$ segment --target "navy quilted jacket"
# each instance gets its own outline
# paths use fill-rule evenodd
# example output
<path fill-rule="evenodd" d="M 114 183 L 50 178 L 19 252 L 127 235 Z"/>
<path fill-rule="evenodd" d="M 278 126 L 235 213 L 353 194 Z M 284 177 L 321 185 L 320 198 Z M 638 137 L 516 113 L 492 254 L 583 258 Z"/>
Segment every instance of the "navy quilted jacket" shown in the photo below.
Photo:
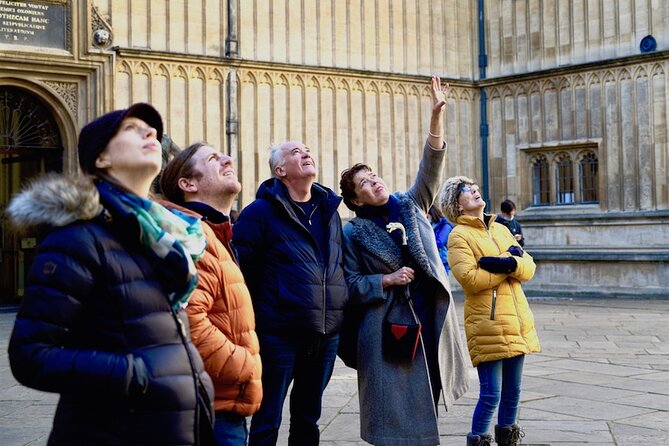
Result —
<path fill-rule="evenodd" d="M 50 177 L 17 197 L 10 209 L 16 225 L 50 223 L 62 216 L 53 216 L 52 209 L 72 209 L 75 214 L 63 226 L 53 227 L 42 241 L 28 277 L 26 291 L 9 344 L 9 358 L 12 371 L 18 382 L 36 389 L 61 394 L 48 444 L 125 445 L 197 445 L 196 404 L 198 391 L 213 400 L 213 387 L 200 358 L 189 337 L 188 320 L 183 311 L 174 312 L 159 281 L 156 269 L 137 240 L 137 229 L 130 220 L 108 215 L 89 219 L 75 213 L 85 209 L 95 209 L 96 204 L 88 205 L 85 200 L 97 200 L 97 194 L 72 184 L 64 177 Z M 39 202 L 46 196 L 62 204 Z"/>
<path fill-rule="evenodd" d="M 308 229 L 301 223 L 289 201 L 287 191 L 278 179 L 269 179 L 262 183 L 257 193 L 257 199 L 243 210 L 233 228 L 233 243 L 237 251 L 240 265 L 253 300 L 258 331 L 276 331 L 287 332 L 313 331 L 325 334 L 335 333 L 340 330 L 343 317 L 343 310 L 348 298 L 348 294 L 342 267 L 342 225 L 337 209 L 341 200 L 333 191 L 315 183 L 312 187 L 312 194 L 321 196 L 319 207 L 328 225 L 328 252 L 324 261 L 318 244 Z"/>

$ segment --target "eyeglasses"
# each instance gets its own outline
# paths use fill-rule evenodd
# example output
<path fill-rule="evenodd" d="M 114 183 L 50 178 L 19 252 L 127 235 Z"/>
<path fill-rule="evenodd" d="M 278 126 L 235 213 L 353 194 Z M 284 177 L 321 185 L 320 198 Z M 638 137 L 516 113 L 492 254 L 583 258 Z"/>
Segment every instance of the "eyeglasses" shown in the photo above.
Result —
<path fill-rule="evenodd" d="M 471 185 L 463 183 L 459 183 L 461 184 L 458 187 L 458 197 L 459 197 L 461 193 L 468 193 L 472 194 L 475 192 L 479 191 L 479 186 L 474 184 Z"/>

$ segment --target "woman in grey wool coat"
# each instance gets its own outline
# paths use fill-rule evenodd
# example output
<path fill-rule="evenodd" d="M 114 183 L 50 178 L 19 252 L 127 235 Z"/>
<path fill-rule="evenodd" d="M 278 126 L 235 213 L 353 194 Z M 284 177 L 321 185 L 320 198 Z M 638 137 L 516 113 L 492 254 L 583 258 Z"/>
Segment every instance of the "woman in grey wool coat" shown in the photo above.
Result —
<path fill-rule="evenodd" d="M 442 88 L 438 76 L 431 79 L 433 104 L 429 134 L 415 183 L 406 193 L 389 194 L 383 181 L 367 165 L 357 164 L 342 173 L 340 183 L 344 203 L 357 214 L 344 228 L 344 266 L 351 304 L 357 306 L 362 313 L 357 342 L 357 363 L 362 439 L 374 445 L 430 446 L 439 444 L 437 421 L 438 402 L 441 397 L 446 410 L 468 389 L 466 350 L 462 341 L 449 283 L 439 256 L 432 228 L 425 216 L 436 195 L 446 147 L 442 134 L 442 117 L 446 97 L 447 85 Z M 387 359 L 382 352 L 382 326 L 386 310 L 396 302 L 400 305 L 407 287 L 410 293 L 416 316 L 422 325 L 422 331 L 414 359 L 400 364 Z"/>

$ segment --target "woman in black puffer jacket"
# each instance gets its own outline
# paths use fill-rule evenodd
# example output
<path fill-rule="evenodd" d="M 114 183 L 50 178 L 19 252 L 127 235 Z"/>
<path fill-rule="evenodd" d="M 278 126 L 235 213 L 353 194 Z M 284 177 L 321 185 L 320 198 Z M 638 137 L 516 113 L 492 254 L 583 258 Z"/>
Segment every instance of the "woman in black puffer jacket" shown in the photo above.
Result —
<path fill-rule="evenodd" d="M 188 321 L 183 309 L 197 278 L 193 263 L 205 248 L 199 221 L 170 212 L 148 199 L 150 185 L 161 167 L 162 118 L 149 104 L 136 104 L 128 109 L 111 112 L 84 126 L 79 137 L 79 160 L 82 170 L 94 177 L 73 179 L 60 175 L 47 175 L 14 198 L 8 209 L 16 228 L 38 227 L 45 232 L 30 273 L 9 346 L 9 360 L 15 378 L 28 387 L 61 394 L 49 439 L 49 445 L 211 445 L 213 386 L 189 337 Z"/>

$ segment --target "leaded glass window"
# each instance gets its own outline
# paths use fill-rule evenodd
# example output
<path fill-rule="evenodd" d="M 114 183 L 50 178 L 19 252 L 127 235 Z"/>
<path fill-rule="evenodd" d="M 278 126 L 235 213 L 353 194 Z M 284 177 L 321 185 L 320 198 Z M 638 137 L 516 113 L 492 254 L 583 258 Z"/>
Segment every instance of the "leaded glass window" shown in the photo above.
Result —
<path fill-rule="evenodd" d="M 597 188 L 598 178 L 598 160 L 595 154 L 590 151 L 583 156 L 579 162 L 580 201 L 583 203 L 596 203 L 598 200 Z"/>
<path fill-rule="evenodd" d="M 547 158 L 541 154 L 535 160 L 532 166 L 532 174 L 533 176 L 532 181 L 533 205 L 537 206 L 550 204 L 549 172 L 549 166 Z"/>
<path fill-rule="evenodd" d="M 574 189 L 574 183 L 573 166 L 572 161 L 569 155 L 565 153 L 558 155 L 556 166 L 556 204 L 572 204 L 575 202 Z"/>

